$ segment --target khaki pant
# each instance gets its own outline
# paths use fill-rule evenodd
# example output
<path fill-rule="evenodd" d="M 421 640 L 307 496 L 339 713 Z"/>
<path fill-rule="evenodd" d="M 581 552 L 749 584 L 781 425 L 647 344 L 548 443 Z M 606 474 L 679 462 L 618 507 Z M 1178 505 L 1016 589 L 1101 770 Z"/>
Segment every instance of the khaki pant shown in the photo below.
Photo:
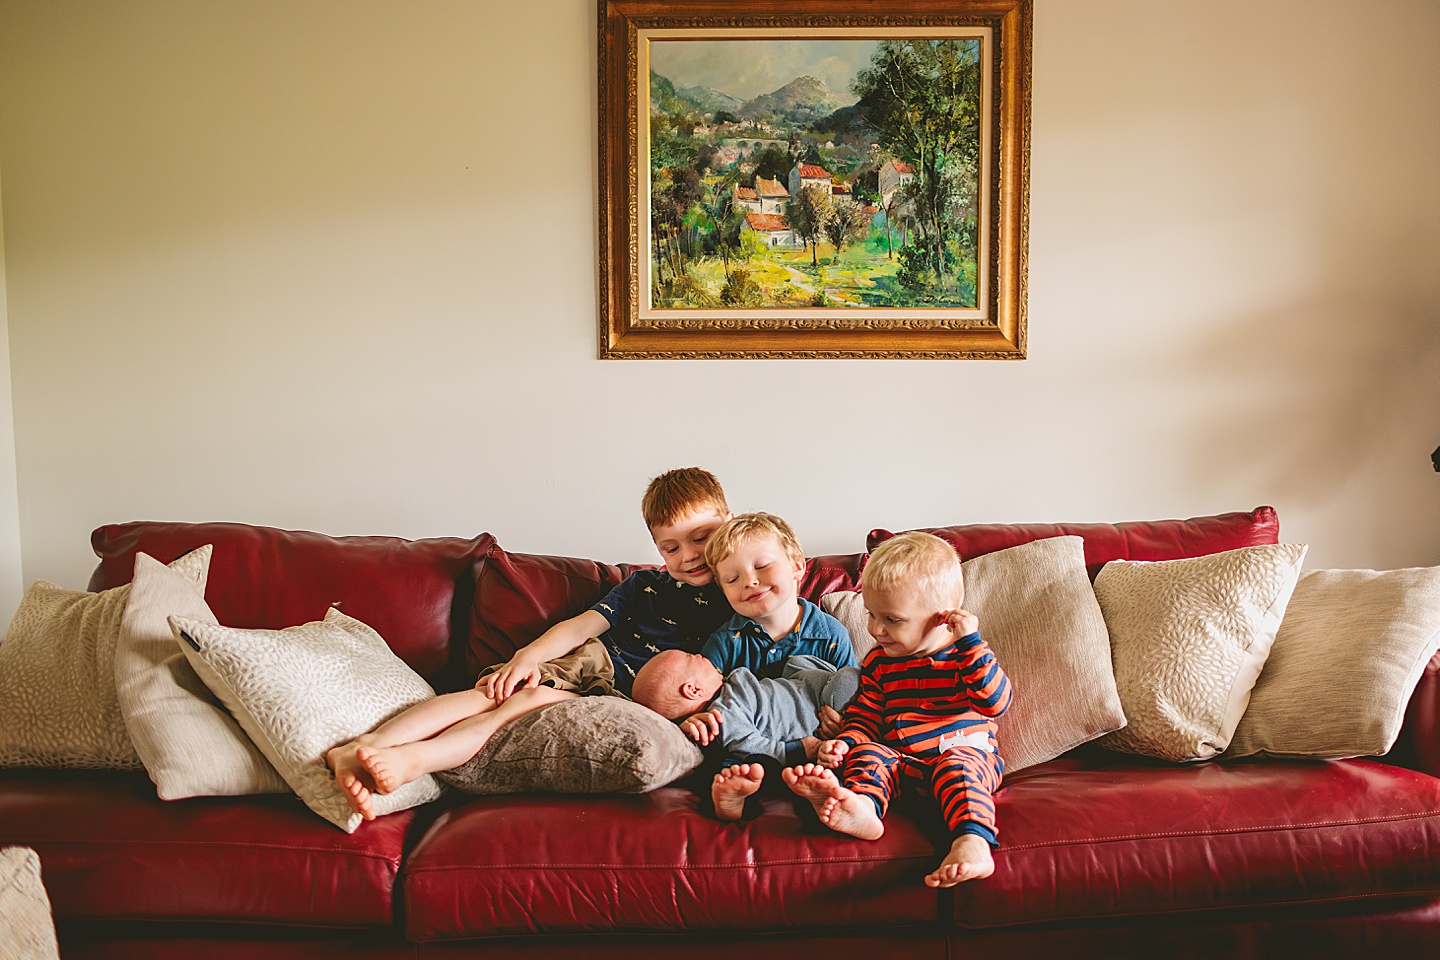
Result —
<path fill-rule="evenodd" d="M 541 675 L 541 685 L 585 695 L 608 695 L 623 696 L 614 687 L 615 672 L 612 660 L 604 644 L 598 638 L 590 638 L 573 651 L 539 665 L 538 669 Z M 504 664 L 497 664 L 486 668 L 480 676 L 497 671 Z"/>

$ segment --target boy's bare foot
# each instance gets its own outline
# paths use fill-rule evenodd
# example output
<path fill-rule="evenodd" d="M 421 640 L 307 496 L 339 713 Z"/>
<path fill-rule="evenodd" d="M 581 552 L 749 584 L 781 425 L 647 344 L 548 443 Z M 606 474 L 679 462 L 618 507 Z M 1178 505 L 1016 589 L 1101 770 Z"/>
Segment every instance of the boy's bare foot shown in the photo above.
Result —
<path fill-rule="evenodd" d="M 367 820 L 375 819 L 371 798 L 374 782 L 369 773 L 365 770 L 358 757 L 359 745 L 355 740 L 339 746 L 326 752 L 326 762 L 334 774 L 336 782 L 351 809 Z"/>
<path fill-rule="evenodd" d="M 966 833 L 956 838 L 948 854 L 937 869 L 925 877 L 925 885 L 932 887 L 951 887 L 968 880 L 986 878 L 994 872 L 994 862 L 989 843 L 977 835 Z"/>
<path fill-rule="evenodd" d="M 811 763 L 782 770 L 782 777 L 791 790 L 811 803 L 822 823 L 833 830 L 862 839 L 871 840 L 879 839 L 884 834 L 884 825 L 873 802 L 869 798 L 856 793 L 840 784 L 830 769 Z"/>
<path fill-rule="evenodd" d="M 383 795 L 391 793 L 427 772 L 419 766 L 419 758 L 409 749 L 410 743 L 384 747 L 361 746 L 357 751 L 359 762 L 375 782 L 375 792 Z"/>
<path fill-rule="evenodd" d="M 756 792 L 761 786 L 765 773 L 763 766 L 758 763 L 746 763 L 723 768 L 714 778 L 712 784 L 712 801 L 717 818 L 721 820 L 732 821 L 740 819 L 744 811 L 745 799 Z"/>

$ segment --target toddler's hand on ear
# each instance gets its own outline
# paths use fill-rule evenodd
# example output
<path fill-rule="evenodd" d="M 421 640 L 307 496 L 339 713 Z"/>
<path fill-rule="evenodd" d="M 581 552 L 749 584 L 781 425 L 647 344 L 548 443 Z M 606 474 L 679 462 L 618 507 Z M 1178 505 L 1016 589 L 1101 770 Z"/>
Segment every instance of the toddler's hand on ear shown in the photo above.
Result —
<path fill-rule="evenodd" d="M 958 610 L 948 611 L 944 614 L 946 622 L 956 640 L 962 638 L 978 631 L 978 618 L 968 611 L 960 609 Z"/>

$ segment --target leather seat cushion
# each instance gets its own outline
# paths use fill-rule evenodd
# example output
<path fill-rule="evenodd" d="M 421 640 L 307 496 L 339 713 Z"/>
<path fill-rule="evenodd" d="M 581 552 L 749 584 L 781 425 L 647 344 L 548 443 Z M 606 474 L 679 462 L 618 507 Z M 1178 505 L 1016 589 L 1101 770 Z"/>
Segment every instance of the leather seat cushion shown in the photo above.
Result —
<path fill-rule="evenodd" d="M 381 817 L 349 835 L 313 815 L 295 796 L 200 798 L 168 802 L 157 799 L 153 784 L 142 774 L 25 771 L 0 774 L 0 846 L 23 842 L 41 855 L 43 876 L 57 919 L 106 919 L 235 922 L 341 928 L 383 928 L 394 924 L 393 894 L 406 832 L 418 812 L 413 810 Z"/>
<path fill-rule="evenodd" d="M 719 822 L 702 809 L 700 797 L 685 787 L 669 787 L 641 795 L 585 797 L 535 796 L 484 798 L 443 814 L 414 848 L 403 875 L 407 937 L 419 941 L 530 934 L 794 930 L 929 925 L 942 921 L 941 896 L 921 882 L 949 842 L 900 813 L 891 813 L 884 838 L 871 842 L 838 836 L 821 825 L 809 806 L 789 796 L 765 797 L 761 816 L 736 823 Z"/>
<path fill-rule="evenodd" d="M 1045 921 L 1152 915 L 1251 906 L 1305 904 L 1440 893 L 1440 861 L 1430 852 L 1440 847 L 1440 779 L 1370 760 L 1298 762 L 1240 761 L 1183 766 L 1081 754 L 1026 769 L 1010 780 L 997 802 L 1001 841 L 992 878 L 958 888 L 954 906 L 958 926 L 979 928 Z"/>

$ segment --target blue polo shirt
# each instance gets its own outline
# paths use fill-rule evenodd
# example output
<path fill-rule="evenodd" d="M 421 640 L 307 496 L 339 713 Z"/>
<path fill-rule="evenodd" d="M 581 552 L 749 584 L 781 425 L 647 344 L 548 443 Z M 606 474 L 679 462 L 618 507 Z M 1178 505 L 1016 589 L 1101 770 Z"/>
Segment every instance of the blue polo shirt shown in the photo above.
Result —
<path fill-rule="evenodd" d="M 714 581 L 702 587 L 686 584 L 671 577 L 667 571 L 646 569 L 634 572 L 591 608 L 605 617 L 611 628 L 599 638 L 606 646 L 615 666 L 615 688 L 629 696 L 636 672 L 654 655 L 668 649 L 682 649 L 688 652 L 698 652 L 707 637 L 733 613 L 721 589 Z"/>
<path fill-rule="evenodd" d="M 807 655 L 829 662 L 838 668 L 856 665 L 853 646 L 847 630 L 840 622 L 804 598 L 800 598 L 801 616 L 794 629 L 779 640 L 773 639 L 758 622 L 737 612 L 706 641 L 701 651 L 723 674 L 744 666 L 757 677 L 776 678 L 781 677 L 785 661 L 792 656 Z"/>

